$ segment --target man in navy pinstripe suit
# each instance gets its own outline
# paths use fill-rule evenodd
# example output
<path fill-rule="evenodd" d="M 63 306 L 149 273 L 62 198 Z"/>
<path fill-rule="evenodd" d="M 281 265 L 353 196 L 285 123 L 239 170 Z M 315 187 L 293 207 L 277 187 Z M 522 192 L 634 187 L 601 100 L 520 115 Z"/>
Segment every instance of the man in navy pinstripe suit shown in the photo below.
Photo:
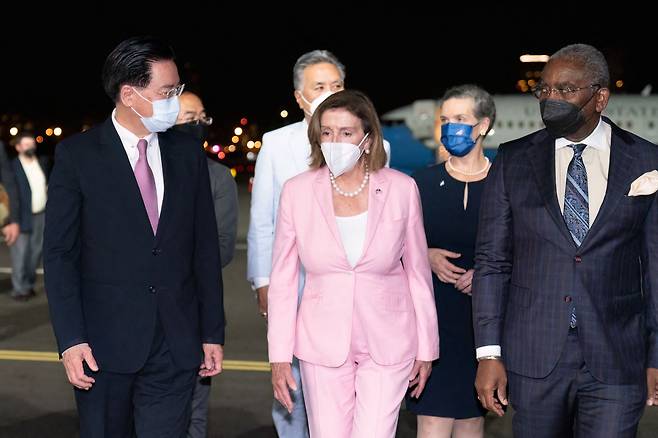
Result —
<path fill-rule="evenodd" d="M 577 43 L 561 49 L 550 58 L 533 93 L 539 100 L 545 129 L 502 145 L 488 177 L 481 208 L 473 289 L 474 325 L 479 366 L 475 385 L 482 405 L 502 416 L 508 393 L 515 412 L 513 426 L 516 437 L 634 437 L 645 404 L 658 406 L 658 289 L 658 182 L 658 146 L 621 129 L 601 115 L 609 101 L 609 75 L 606 60 L 596 48 Z"/>

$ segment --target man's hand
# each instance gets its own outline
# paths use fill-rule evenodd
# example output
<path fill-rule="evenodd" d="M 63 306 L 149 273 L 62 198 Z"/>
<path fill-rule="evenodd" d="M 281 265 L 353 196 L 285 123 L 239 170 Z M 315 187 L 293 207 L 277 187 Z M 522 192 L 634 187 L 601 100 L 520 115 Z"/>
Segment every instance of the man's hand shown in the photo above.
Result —
<path fill-rule="evenodd" d="M 82 343 L 69 348 L 63 352 L 62 359 L 69 382 L 79 389 L 89 390 L 96 381 L 92 377 L 85 375 L 83 367 L 83 361 L 87 363 L 88 367 L 95 372 L 99 370 L 88 343 Z"/>
<path fill-rule="evenodd" d="M 455 265 L 448 261 L 448 258 L 457 258 L 461 257 L 461 254 L 452 252 L 441 248 L 430 248 L 428 252 L 430 264 L 432 270 L 442 282 L 446 283 L 455 284 L 466 270 Z"/>
<path fill-rule="evenodd" d="M 271 363 L 272 375 L 272 383 L 275 399 L 277 400 L 287 409 L 288 413 L 292 413 L 293 403 L 289 390 L 297 391 L 297 386 L 294 380 L 290 363 Z"/>
<path fill-rule="evenodd" d="M 204 355 L 204 360 L 200 367 L 199 376 L 204 377 L 210 377 L 218 374 L 222 372 L 223 352 L 223 346 L 220 344 L 211 344 L 205 343 L 202 344 Z"/>
<path fill-rule="evenodd" d="M 432 370 L 432 361 L 422 361 L 416 360 L 412 369 L 409 379 L 409 387 L 416 387 L 410 394 L 411 397 L 418 398 L 423 391 L 430 374 Z"/>
<path fill-rule="evenodd" d="M 658 406 L 658 368 L 647 368 L 647 392 L 648 390 L 646 406 Z"/>
<path fill-rule="evenodd" d="M 471 288 L 474 271 L 473 269 L 470 269 L 460 277 L 455 284 L 455 288 L 464 294 L 471 295 Z"/>
<path fill-rule="evenodd" d="M 485 359 L 478 362 L 478 367 L 475 384 L 479 402 L 487 409 L 502 417 L 504 413 L 503 405 L 507 406 L 508 404 L 506 389 L 507 382 L 506 371 L 502 361 L 494 359 Z M 494 395 L 497 390 L 497 400 Z"/>
<path fill-rule="evenodd" d="M 10 223 L 2 227 L 2 233 L 4 236 L 7 246 L 12 246 L 16 241 L 20 233 L 20 226 L 16 223 Z"/>
<path fill-rule="evenodd" d="M 267 321 L 268 299 L 267 297 L 269 286 L 264 286 L 257 289 L 256 288 L 257 298 L 258 313 Z"/>

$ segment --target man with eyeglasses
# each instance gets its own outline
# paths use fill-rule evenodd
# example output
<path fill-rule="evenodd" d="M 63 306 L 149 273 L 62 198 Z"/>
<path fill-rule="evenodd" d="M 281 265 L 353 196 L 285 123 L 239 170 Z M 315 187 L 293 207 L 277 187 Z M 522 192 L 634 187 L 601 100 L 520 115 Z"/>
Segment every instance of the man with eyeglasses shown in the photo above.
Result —
<path fill-rule="evenodd" d="M 481 404 L 502 417 L 508 398 L 514 408 L 513 429 L 516 437 L 635 437 L 644 406 L 658 404 L 658 289 L 658 212 L 658 146 L 616 126 L 610 119 L 601 116 L 610 98 L 608 65 L 602 53 L 590 45 L 575 44 L 564 47 L 551 56 L 534 91 L 546 129 L 501 145 L 486 185 L 481 208 L 474 279 L 472 291 L 476 353 L 479 363 L 475 385 Z"/>
<path fill-rule="evenodd" d="M 179 108 L 178 96 L 183 92 L 171 47 L 153 37 L 134 37 L 121 42 L 106 58 L 102 76 L 104 88 L 115 107 L 110 117 L 100 125 L 62 141 L 56 148 L 54 167 L 48 189 L 44 252 L 45 280 L 53 327 L 67 376 L 74 389 L 80 419 L 80 437 L 184 437 L 187 430 L 191 397 L 197 375 L 214 376 L 222 371 L 224 328 L 223 295 L 219 247 L 206 159 L 195 138 L 168 129 L 175 124 Z"/>
<path fill-rule="evenodd" d="M 207 161 L 219 240 L 221 263 L 221 269 L 225 268 L 233 259 L 237 232 L 238 208 L 237 186 L 229 168 L 207 156 Z M 209 128 L 213 121 L 212 117 L 207 116 L 205 108 L 199 96 L 186 90 L 179 96 L 180 108 L 176 124 L 172 129 L 185 133 L 193 137 L 201 148 L 208 139 Z M 211 387 L 211 378 L 198 376 L 192 399 L 190 423 L 187 434 L 187 438 L 205 438 L 207 434 L 208 406 Z"/>

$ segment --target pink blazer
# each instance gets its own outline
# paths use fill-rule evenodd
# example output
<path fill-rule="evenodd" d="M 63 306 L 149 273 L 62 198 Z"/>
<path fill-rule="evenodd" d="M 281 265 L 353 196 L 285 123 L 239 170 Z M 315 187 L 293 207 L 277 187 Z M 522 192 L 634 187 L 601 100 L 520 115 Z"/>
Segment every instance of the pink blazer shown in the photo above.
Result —
<path fill-rule="evenodd" d="M 393 365 L 412 359 L 429 361 L 438 358 L 439 346 L 437 317 L 418 189 L 413 179 L 395 170 L 384 168 L 371 174 L 369 188 L 367 229 L 362 256 L 353 269 L 348 263 L 335 218 L 328 169 L 326 167 L 305 172 L 287 181 L 282 191 L 275 233 L 272 270 L 268 295 L 268 345 L 270 362 L 291 362 L 293 354 L 303 361 L 335 368 L 345 362 L 350 348 L 353 317 L 359 318 L 367 337 L 369 353 L 375 362 L 381 365 Z M 298 284 L 300 261 L 306 271 L 306 280 L 301 302 L 298 308 Z"/>

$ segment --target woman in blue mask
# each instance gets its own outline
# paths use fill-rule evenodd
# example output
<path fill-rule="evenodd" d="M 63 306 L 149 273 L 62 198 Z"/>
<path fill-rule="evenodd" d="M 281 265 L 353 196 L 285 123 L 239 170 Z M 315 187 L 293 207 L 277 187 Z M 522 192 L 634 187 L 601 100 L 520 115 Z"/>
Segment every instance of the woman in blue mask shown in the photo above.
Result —
<path fill-rule="evenodd" d="M 434 288 L 439 323 L 440 359 L 435 361 L 424 393 L 417 399 L 407 397 L 406 407 L 418 417 L 418 437 L 483 437 L 485 410 L 478 401 L 474 386 L 477 367 L 472 326 L 471 305 L 471 284 L 473 273 L 475 240 L 481 195 L 490 165 L 489 160 L 484 156 L 482 142 L 495 121 L 495 105 L 490 94 L 476 85 L 461 85 L 447 90 L 438 107 L 436 135 L 450 155 L 446 162 L 419 171 L 413 175 L 420 192 Z"/>

